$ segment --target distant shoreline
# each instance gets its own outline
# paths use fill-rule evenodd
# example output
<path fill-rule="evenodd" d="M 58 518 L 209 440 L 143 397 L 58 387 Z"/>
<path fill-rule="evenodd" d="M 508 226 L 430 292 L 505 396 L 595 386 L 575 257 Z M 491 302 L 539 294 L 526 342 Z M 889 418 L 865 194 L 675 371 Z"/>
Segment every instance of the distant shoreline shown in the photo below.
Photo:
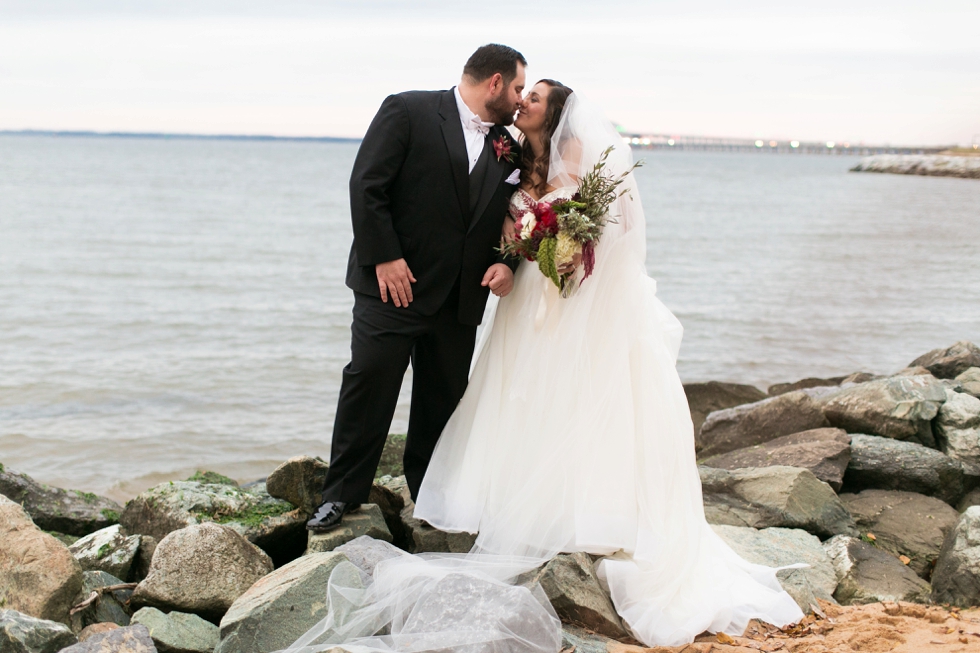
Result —
<path fill-rule="evenodd" d="M 855 166 L 850 169 L 851 172 L 864 172 L 963 178 L 968 179 L 980 179 L 980 157 L 965 155 L 876 155 L 865 157 Z"/>
<path fill-rule="evenodd" d="M 25 136 L 72 137 L 95 138 L 128 138 L 166 140 L 199 140 L 266 141 L 316 142 L 333 143 L 358 143 L 363 139 L 351 137 L 337 137 L 250 135 L 194 134 L 146 132 L 106 132 L 79 130 L 0 130 L 0 135 Z"/>

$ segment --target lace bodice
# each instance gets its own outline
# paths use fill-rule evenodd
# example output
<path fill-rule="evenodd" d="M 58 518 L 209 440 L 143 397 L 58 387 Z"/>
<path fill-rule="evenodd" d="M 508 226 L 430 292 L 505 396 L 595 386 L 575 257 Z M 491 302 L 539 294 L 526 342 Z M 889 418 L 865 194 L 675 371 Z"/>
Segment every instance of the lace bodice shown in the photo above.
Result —
<path fill-rule="evenodd" d="M 536 200 L 526 191 L 520 188 L 515 191 L 511 198 L 509 206 L 509 211 L 512 217 L 517 221 L 525 213 L 533 210 L 538 203 L 545 202 L 552 202 L 558 199 L 568 199 L 572 197 L 577 190 L 577 188 L 569 186 L 556 189 L 547 193 L 538 200 Z"/>

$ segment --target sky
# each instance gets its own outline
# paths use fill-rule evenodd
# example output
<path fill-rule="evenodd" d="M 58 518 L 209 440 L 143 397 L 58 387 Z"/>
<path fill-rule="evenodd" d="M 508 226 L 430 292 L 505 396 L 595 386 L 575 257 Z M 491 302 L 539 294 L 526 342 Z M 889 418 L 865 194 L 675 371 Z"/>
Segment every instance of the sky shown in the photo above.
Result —
<path fill-rule="evenodd" d="M 529 81 L 553 77 L 600 103 L 612 119 L 630 131 L 647 133 L 897 144 L 969 144 L 980 137 L 980 1 L 776 0 L 669 0 L 503 0 L 491 3 L 438 0 L 75 0 L 0 0 L 0 130 L 34 129 L 356 137 L 362 135 L 385 95 L 407 89 L 447 89 L 457 82 L 465 59 L 483 42 L 503 42 L 527 56 Z"/>

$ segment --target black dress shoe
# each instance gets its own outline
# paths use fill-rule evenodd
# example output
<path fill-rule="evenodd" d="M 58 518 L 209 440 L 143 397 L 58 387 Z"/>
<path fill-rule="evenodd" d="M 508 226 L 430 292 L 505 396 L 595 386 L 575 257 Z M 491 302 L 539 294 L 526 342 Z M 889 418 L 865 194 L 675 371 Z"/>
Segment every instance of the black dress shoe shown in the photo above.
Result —
<path fill-rule="evenodd" d="M 339 525 L 344 515 L 359 508 L 360 504 L 340 502 L 338 501 L 324 501 L 316 510 L 312 518 L 307 522 L 306 526 L 307 530 L 317 533 L 322 533 L 331 530 Z"/>

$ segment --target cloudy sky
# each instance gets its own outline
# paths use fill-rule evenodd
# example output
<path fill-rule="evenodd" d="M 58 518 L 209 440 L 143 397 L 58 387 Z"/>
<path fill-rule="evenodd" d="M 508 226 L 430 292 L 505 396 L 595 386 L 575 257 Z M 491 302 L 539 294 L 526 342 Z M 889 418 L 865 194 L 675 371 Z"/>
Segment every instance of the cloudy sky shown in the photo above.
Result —
<path fill-rule="evenodd" d="M 980 4 L 977 0 L 910 1 L 684 0 L 561 0 L 477 2 L 438 0 L 76 0 L 0 0 L 0 128 L 248 134 L 360 136 L 386 94 L 416 88 L 447 88 L 457 82 L 462 64 L 476 46 L 493 40 L 514 46 L 528 57 L 530 78 L 554 77 L 601 102 L 611 118 L 631 130 L 659 133 L 907 144 L 969 142 L 980 134 Z"/>

